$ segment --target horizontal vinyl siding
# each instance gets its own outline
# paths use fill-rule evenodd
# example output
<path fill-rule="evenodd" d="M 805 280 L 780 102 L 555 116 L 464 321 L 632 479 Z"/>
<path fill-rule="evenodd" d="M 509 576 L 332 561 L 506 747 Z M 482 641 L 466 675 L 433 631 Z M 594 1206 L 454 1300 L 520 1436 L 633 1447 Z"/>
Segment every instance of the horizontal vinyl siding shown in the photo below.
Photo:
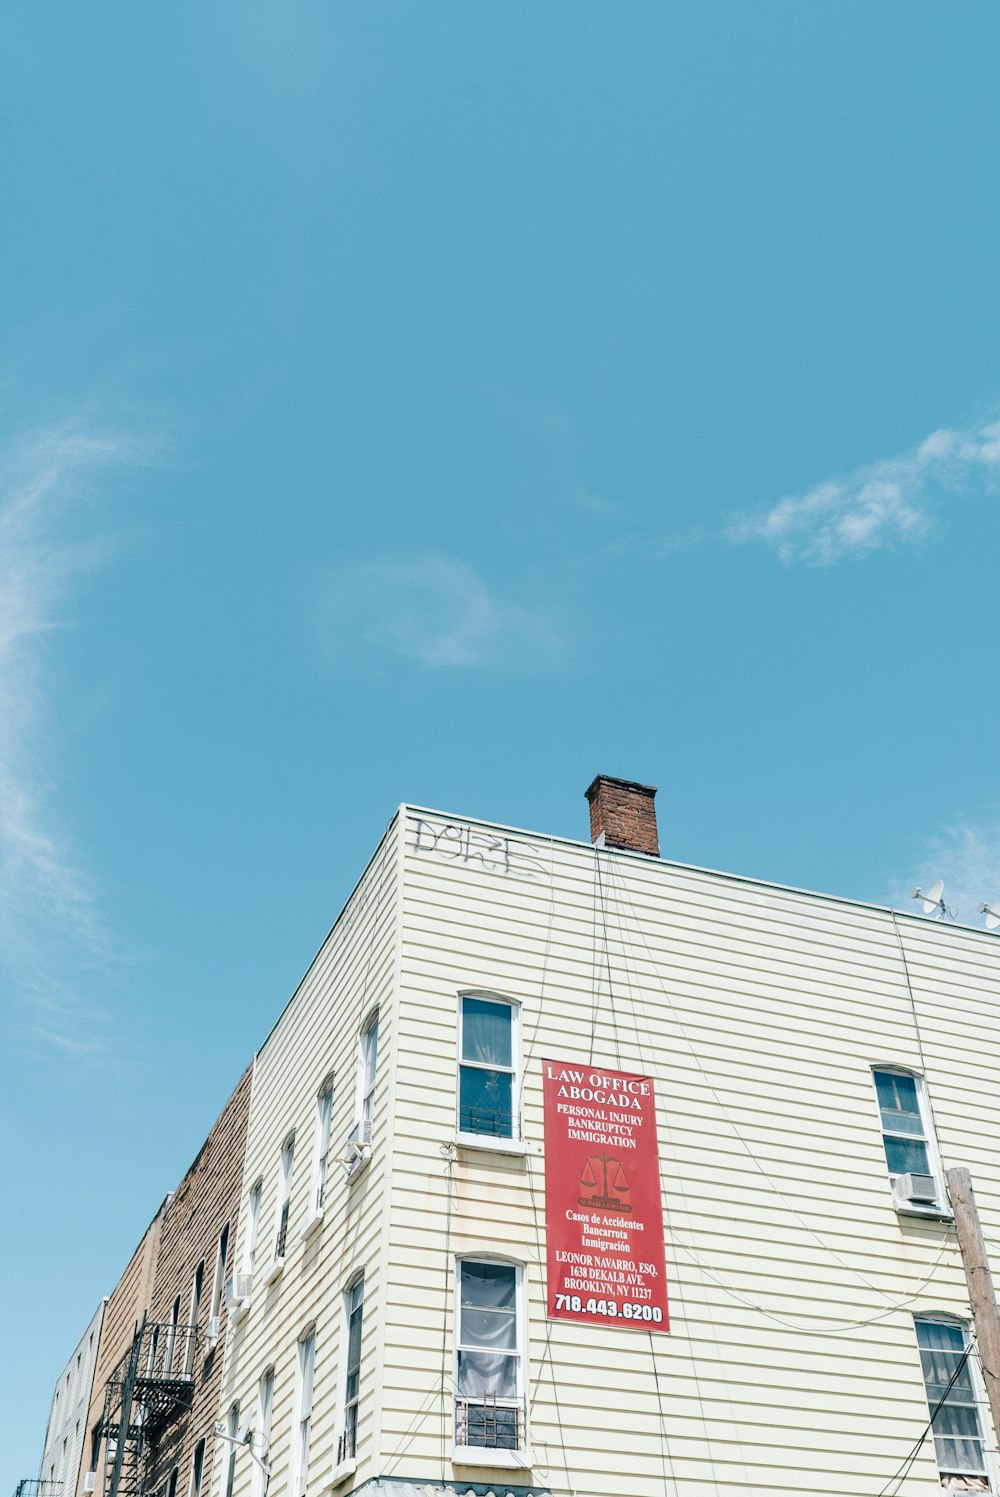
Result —
<path fill-rule="evenodd" d="M 896 927 L 887 912 L 620 854 L 596 854 L 583 846 L 516 837 L 530 880 L 510 876 L 500 855 L 463 856 L 459 838 L 415 845 L 415 814 L 407 834 L 383 1403 L 385 1474 L 416 1479 L 472 1477 L 451 1467 L 453 1257 L 462 1252 L 506 1252 L 527 1265 L 532 1480 L 568 1497 L 647 1497 L 692 1482 L 724 1494 L 817 1492 L 836 1497 L 874 1497 L 896 1470 L 928 1420 L 912 1321 L 914 1310 L 967 1314 L 967 1288 L 953 1232 L 939 1222 L 898 1218 L 891 1201 L 871 1072 L 873 1062 L 923 1068 Z M 590 1061 L 596 1064 L 655 1076 L 672 1327 L 669 1336 L 545 1321 L 544 1182 L 540 1068 L 542 1058 Z M 986 1233 L 1000 1243 L 999 948 L 994 937 L 900 916 L 898 922 L 920 1022 L 922 1052 L 944 1165 L 971 1168 Z M 521 1002 L 526 1077 L 523 1100 L 525 1160 L 454 1148 L 458 992 L 480 986 Z M 937 1489 L 933 1452 L 926 1441 L 899 1497 Z"/>
<path fill-rule="evenodd" d="M 340 1371 L 343 1289 L 359 1270 L 365 1274 L 361 1403 L 358 1434 L 358 1469 L 368 1470 L 377 1446 L 378 1331 L 381 1293 L 378 1270 L 390 1126 L 396 935 L 396 840 L 391 825 L 366 873 L 256 1059 L 239 1222 L 232 1262 L 234 1270 L 243 1271 L 249 1193 L 258 1179 L 264 1181 L 250 1315 L 228 1333 L 221 1403 L 223 1413 L 238 1398 L 242 1417 L 257 1427 L 258 1382 L 267 1365 L 275 1368 L 269 1497 L 287 1497 L 299 1336 L 312 1323 L 317 1330 L 309 1465 L 309 1492 L 321 1491 L 333 1466 L 343 1392 Z M 361 1024 L 376 1004 L 379 1008 L 378 1062 L 371 1161 L 348 1182 L 335 1158 L 355 1118 L 358 1043 Z M 316 1155 L 316 1099 L 323 1080 L 334 1074 L 334 1103 L 323 1223 L 303 1242 L 299 1232 L 312 1204 Z M 281 1277 L 266 1290 L 260 1280 L 271 1262 L 277 1227 L 280 1149 L 294 1128 L 295 1148 L 285 1265 Z M 242 1452 L 237 1456 L 234 1497 L 249 1497 L 253 1462 Z M 221 1497 L 221 1468 L 212 1497 Z"/>

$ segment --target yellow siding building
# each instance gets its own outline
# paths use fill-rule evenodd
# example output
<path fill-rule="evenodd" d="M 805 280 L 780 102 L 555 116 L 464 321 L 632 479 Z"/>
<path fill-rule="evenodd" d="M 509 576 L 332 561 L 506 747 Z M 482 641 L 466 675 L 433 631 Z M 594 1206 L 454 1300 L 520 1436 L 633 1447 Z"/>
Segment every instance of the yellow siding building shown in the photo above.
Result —
<path fill-rule="evenodd" d="M 620 802 L 596 807 L 595 846 L 401 807 L 353 895 L 256 1060 L 219 1422 L 237 1457 L 214 1465 L 213 1497 L 430 1497 L 454 1493 L 613 1497 L 923 1497 L 939 1489 L 995 1491 L 1000 1472 L 943 1171 L 957 1165 L 971 1170 L 986 1238 L 1000 1245 L 1000 943 L 985 932 L 658 859 L 650 791 L 611 781 Z M 553 1058 L 605 1073 L 653 1078 L 671 1328 L 548 1317 L 542 1062 Z"/>

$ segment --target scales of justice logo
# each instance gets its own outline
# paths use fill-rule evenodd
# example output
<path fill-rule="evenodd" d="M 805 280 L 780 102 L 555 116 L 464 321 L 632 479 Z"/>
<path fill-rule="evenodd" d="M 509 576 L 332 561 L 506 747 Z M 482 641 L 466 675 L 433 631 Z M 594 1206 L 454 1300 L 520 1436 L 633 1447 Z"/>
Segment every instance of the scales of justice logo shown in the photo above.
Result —
<path fill-rule="evenodd" d="M 602 1211 L 614 1211 L 621 1214 L 633 1214 L 630 1202 L 630 1182 L 619 1155 L 612 1153 L 594 1153 L 587 1158 L 579 1179 L 579 1187 L 584 1193 L 578 1200 L 579 1206 Z"/>

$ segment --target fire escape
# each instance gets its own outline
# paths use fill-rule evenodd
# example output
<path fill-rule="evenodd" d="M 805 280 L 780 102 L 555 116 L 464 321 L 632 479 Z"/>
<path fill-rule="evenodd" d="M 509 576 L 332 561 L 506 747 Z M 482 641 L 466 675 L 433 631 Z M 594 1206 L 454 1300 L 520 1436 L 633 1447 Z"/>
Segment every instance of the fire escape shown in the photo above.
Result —
<path fill-rule="evenodd" d="M 192 1407 L 199 1336 L 197 1325 L 161 1324 L 149 1323 L 144 1316 L 130 1347 L 111 1373 L 106 1386 L 102 1431 L 105 1441 L 103 1497 L 144 1497 L 144 1474 L 164 1428 Z"/>

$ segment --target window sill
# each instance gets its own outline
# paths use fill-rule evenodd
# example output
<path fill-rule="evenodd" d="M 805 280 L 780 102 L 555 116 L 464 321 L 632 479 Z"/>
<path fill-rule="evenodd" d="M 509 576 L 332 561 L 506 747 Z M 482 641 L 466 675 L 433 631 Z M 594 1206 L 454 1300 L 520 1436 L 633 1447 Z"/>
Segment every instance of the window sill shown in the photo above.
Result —
<path fill-rule="evenodd" d="M 324 1218 L 324 1211 L 321 1209 L 313 1209 L 305 1221 L 299 1233 L 299 1240 L 303 1241 L 311 1235 L 322 1222 Z"/>
<path fill-rule="evenodd" d="M 274 1259 L 262 1278 L 262 1285 L 267 1288 L 280 1277 L 283 1271 L 284 1265 L 284 1257 Z"/>
<path fill-rule="evenodd" d="M 365 1151 L 353 1161 L 345 1164 L 346 1179 L 349 1183 L 358 1177 L 367 1167 L 371 1158 L 371 1146 L 365 1146 Z"/>
<path fill-rule="evenodd" d="M 949 1208 L 937 1205 L 923 1207 L 903 1202 L 895 1202 L 894 1207 L 897 1215 L 906 1218 L 917 1218 L 949 1222 L 954 1220 L 953 1214 Z"/>
<path fill-rule="evenodd" d="M 248 1299 L 244 1299 L 228 1310 L 229 1324 L 234 1327 L 242 1322 L 249 1313 L 251 1301 Z"/>
<path fill-rule="evenodd" d="M 456 1142 L 459 1147 L 520 1157 L 524 1157 L 528 1152 L 526 1143 L 519 1139 L 480 1134 L 459 1132 L 456 1137 Z"/>
<path fill-rule="evenodd" d="M 332 1488 L 337 1486 L 344 1481 L 356 1471 L 357 1461 L 353 1457 L 343 1461 L 333 1469 L 330 1475 L 328 1486 Z"/>
<path fill-rule="evenodd" d="M 529 1469 L 533 1463 L 530 1449 L 510 1450 L 486 1447 L 455 1446 L 452 1453 L 452 1463 L 457 1466 L 481 1468 L 514 1469 Z"/>

